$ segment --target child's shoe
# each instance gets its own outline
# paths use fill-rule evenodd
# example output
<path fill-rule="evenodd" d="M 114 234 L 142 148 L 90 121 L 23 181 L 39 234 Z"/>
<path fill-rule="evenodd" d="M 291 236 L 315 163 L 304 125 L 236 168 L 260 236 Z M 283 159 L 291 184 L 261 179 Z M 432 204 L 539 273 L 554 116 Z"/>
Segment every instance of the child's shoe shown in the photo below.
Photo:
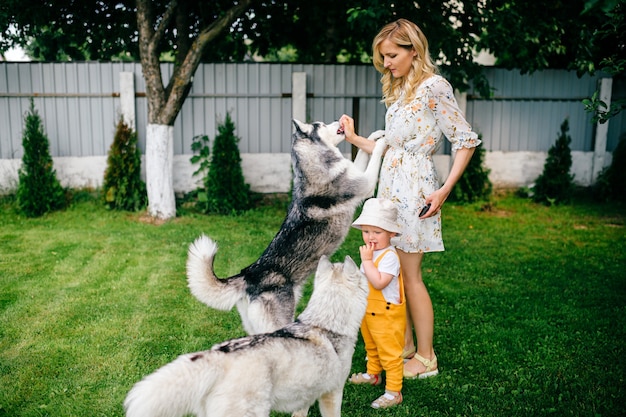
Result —
<path fill-rule="evenodd" d="M 355 373 L 350 377 L 348 381 L 353 384 L 367 384 L 376 386 L 381 384 L 382 380 L 381 375 L 372 375 L 365 373 Z"/>
<path fill-rule="evenodd" d="M 381 396 L 372 403 L 370 407 L 377 409 L 383 409 L 391 407 L 402 403 L 402 396 L 401 392 L 396 395 L 391 394 L 387 392 Z"/>

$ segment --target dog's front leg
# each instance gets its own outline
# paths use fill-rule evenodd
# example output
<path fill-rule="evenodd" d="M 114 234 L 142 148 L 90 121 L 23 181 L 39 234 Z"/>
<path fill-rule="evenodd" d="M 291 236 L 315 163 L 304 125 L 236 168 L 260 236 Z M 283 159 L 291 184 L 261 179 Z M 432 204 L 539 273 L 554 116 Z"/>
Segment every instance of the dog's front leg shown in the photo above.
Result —
<path fill-rule="evenodd" d="M 359 149 L 353 163 L 358 170 L 364 173 L 366 169 L 370 160 L 370 155 L 362 149 Z M 383 130 L 378 130 L 369 135 L 367 140 L 377 141 L 384 137 L 385 131 Z"/>
<path fill-rule="evenodd" d="M 367 181 L 368 189 L 368 196 L 372 196 L 374 192 L 376 185 L 378 181 L 379 171 L 381 166 L 383 154 L 387 146 L 385 139 L 381 137 L 376 143 L 368 164 L 366 169 L 364 175 Z"/>
<path fill-rule="evenodd" d="M 292 417 L 307 417 L 308 413 L 308 408 L 306 408 L 297 411 L 293 413 L 292 412 Z"/>
<path fill-rule="evenodd" d="M 341 417 L 341 406 L 343 394 L 343 386 L 340 389 L 323 394 L 318 400 L 320 411 L 322 417 Z"/>

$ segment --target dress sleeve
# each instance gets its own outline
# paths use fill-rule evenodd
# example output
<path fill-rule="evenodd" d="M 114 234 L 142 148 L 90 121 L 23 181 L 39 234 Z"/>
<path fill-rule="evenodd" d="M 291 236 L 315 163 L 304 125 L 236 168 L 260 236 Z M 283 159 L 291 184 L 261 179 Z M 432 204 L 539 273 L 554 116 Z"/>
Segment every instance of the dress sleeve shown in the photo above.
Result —
<path fill-rule="evenodd" d="M 474 132 L 461 111 L 454 95 L 452 87 L 446 79 L 442 77 L 437 77 L 438 79 L 428 87 L 429 101 L 428 106 L 433 112 L 437 124 L 447 138 L 451 142 L 453 151 L 463 148 L 470 148 L 478 146 L 482 142 L 478 139 L 478 135 Z"/>

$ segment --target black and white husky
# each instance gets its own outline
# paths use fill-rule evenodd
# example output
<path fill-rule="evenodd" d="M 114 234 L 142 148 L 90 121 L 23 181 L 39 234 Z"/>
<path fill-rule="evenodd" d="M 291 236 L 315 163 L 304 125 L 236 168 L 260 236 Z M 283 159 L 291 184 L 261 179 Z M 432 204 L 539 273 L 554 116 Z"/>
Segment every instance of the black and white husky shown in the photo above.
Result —
<path fill-rule="evenodd" d="M 332 264 L 326 256 L 322 256 L 317 266 L 313 292 L 306 308 L 295 321 L 274 332 L 254 335 L 217 344 L 207 351 L 185 354 L 146 377 L 132 388 L 124 402 L 127 417 L 180 417 L 190 414 L 200 417 L 268 417 L 271 411 L 304 413 L 317 399 L 322 417 L 340 417 L 343 389 L 351 368 L 351 361 L 361 322 L 366 309 L 368 288 L 367 280 L 350 257 L 346 257 L 343 263 Z"/>
<path fill-rule="evenodd" d="M 239 274 L 223 279 L 217 278 L 213 271 L 213 262 L 217 249 L 217 243 L 203 235 L 190 245 L 187 264 L 188 284 L 193 295 L 208 306 L 221 310 L 230 310 L 236 305 L 242 319 L 244 329 L 249 335 L 272 331 L 292 322 L 304 282 L 314 271 L 320 257 L 332 255 L 346 238 L 356 210 L 360 203 L 374 194 L 383 153 L 386 145 L 383 139 L 377 141 L 371 157 L 361 151 L 354 163 L 344 157 L 337 146 L 345 137 L 337 122 L 326 124 L 319 122 L 307 124 L 294 120 L 295 131 L 292 136 L 293 195 L 287 215 L 279 231 L 258 260 L 244 269 Z M 382 136 L 382 131 L 377 131 L 370 139 Z"/>

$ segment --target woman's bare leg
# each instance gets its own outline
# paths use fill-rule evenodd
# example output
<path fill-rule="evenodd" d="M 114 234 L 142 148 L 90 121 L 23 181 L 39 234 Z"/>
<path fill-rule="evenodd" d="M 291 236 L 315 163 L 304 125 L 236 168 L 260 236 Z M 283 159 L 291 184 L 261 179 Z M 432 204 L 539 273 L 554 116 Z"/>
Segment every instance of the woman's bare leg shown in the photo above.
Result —
<path fill-rule="evenodd" d="M 434 359 L 433 337 L 434 331 L 434 313 L 432 303 L 426 287 L 423 281 L 421 267 L 423 257 L 423 253 L 408 253 L 398 250 L 403 275 L 405 291 L 411 318 L 416 335 L 417 343 L 417 353 L 424 358 L 429 359 Z M 405 364 L 405 368 L 408 372 L 415 373 L 422 373 L 425 369 L 423 364 L 417 360 L 413 359 Z"/>
<path fill-rule="evenodd" d="M 406 323 L 405 338 L 405 342 L 404 351 L 411 351 L 415 350 L 415 344 L 413 334 L 413 324 L 411 318 L 410 309 L 409 304 L 407 299 L 406 306 Z"/>

